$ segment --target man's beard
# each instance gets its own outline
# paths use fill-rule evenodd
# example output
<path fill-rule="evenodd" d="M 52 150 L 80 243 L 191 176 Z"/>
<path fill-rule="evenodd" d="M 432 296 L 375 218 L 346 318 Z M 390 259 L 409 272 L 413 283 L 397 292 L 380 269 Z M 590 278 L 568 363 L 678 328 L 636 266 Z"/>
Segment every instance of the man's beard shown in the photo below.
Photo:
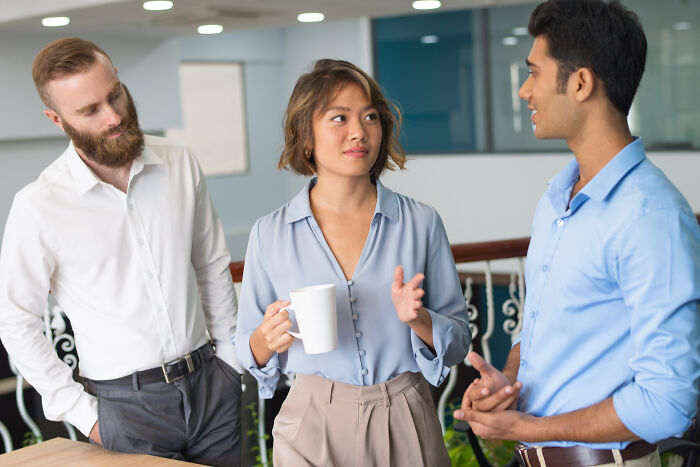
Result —
<path fill-rule="evenodd" d="M 131 162 L 142 153 L 144 145 L 144 136 L 139 126 L 137 112 L 131 96 L 126 86 L 122 85 L 127 97 L 127 114 L 118 126 L 112 128 L 98 135 L 93 135 L 89 133 L 79 131 L 63 120 L 63 129 L 73 142 L 74 146 L 88 159 L 101 165 L 109 167 L 121 167 Z M 113 138 L 108 136 L 123 131 L 120 136 Z"/>

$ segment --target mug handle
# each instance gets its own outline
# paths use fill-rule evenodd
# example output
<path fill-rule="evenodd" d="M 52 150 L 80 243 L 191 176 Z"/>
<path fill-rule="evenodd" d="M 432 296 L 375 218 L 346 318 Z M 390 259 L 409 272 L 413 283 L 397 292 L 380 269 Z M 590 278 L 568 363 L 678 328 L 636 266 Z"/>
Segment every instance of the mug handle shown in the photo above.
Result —
<path fill-rule="evenodd" d="M 288 329 L 287 333 L 299 339 L 303 339 L 302 338 L 300 333 L 289 330 Z M 292 311 L 293 313 L 294 310 L 292 306 L 290 305 L 280 309 L 280 311 L 287 310 Z"/>

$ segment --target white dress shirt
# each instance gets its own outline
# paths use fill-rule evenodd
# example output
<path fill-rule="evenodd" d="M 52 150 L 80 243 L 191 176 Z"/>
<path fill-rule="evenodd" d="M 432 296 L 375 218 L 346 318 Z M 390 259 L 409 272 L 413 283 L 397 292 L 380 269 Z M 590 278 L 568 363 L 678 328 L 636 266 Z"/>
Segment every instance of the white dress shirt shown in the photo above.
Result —
<path fill-rule="evenodd" d="M 51 344 L 44 338 L 42 319 L 49 289 L 72 322 L 82 377 L 98 380 L 111 379 L 158 366 L 204 345 L 211 334 L 219 357 L 240 371 L 230 339 L 235 332 L 237 303 L 229 268 L 230 259 L 221 223 L 209 198 L 203 173 L 191 151 L 161 138 L 147 136 L 144 151 L 132 164 L 126 194 L 99 179 L 76 153 L 73 144 L 33 182 L 21 190 L 15 197 L 8 219 L 0 252 L 0 338 L 20 372 L 41 395 L 47 419 L 66 420 L 88 435 L 97 418 L 97 402 L 72 377 L 72 370 L 58 358 Z"/>

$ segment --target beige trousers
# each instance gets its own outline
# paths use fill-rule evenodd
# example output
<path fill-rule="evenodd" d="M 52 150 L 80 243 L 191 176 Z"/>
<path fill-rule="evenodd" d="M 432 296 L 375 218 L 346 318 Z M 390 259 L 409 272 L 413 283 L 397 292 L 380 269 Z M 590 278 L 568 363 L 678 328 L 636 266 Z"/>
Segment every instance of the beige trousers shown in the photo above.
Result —
<path fill-rule="evenodd" d="M 426 381 L 420 374 L 406 372 L 382 384 L 365 387 L 341 383 L 311 375 L 298 375 L 273 425 L 273 464 L 277 467 L 291 467 L 312 466 L 360 467 L 380 466 L 441 467 L 450 465 L 435 407 Z"/>

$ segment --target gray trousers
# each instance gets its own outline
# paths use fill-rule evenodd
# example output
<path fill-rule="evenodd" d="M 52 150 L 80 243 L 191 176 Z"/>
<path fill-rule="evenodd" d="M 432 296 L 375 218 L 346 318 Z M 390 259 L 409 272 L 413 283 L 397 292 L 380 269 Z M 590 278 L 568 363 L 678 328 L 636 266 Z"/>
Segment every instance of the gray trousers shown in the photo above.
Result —
<path fill-rule="evenodd" d="M 109 384 L 88 380 L 88 389 L 94 393 L 98 400 L 98 418 L 100 435 L 104 448 L 121 452 L 147 454 L 215 466 L 239 466 L 241 438 L 240 427 L 241 384 L 239 374 L 219 358 L 213 357 L 196 371 L 172 383 L 161 382 L 121 385 Z"/>

